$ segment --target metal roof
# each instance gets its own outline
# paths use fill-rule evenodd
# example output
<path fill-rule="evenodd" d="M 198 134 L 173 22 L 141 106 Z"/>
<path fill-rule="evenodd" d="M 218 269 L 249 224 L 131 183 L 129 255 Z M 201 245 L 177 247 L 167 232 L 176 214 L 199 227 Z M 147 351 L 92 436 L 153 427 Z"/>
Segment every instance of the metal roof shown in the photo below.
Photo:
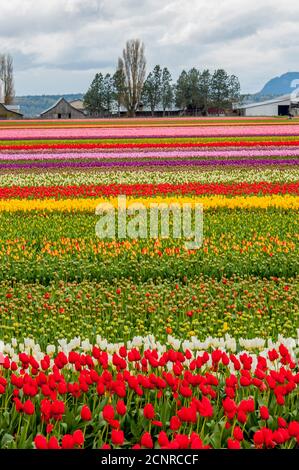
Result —
<path fill-rule="evenodd" d="M 257 107 L 266 105 L 271 104 L 273 104 L 285 101 L 295 102 L 299 102 L 299 97 L 297 93 L 296 97 L 291 98 L 292 96 L 291 94 L 287 94 L 279 97 L 264 101 L 260 102 L 256 102 L 243 105 L 237 105 L 236 104 L 235 109 L 244 109 Z"/>
<path fill-rule="evenodd" d="M 8 109 L 11 107 L 7 105 L 5 105 L 2 103 L 0 103 L 0 108 L 2 108 L 7 111 L 14 114 L 18 115 L 23 116 L 23 114 L 21 112 L 17 111 L 14 109 Z"/>

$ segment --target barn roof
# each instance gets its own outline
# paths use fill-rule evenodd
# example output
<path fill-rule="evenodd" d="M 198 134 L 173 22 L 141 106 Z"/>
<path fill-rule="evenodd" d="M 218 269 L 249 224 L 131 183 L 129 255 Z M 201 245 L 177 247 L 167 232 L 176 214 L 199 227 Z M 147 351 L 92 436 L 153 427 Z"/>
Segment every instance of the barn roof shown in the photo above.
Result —
<path fill-rule="evenodd" d="M 19 112 L 12 109 L 10 109 L 10 107 L 5 105 L 2 103 L 0 103 L 0 111 L 1 109 L 11 114 L 14 114 L 19 116 L 23 116 L 23 114 Z"/>
<path fill-rule="evenodd" d="M 74 103 L 82 103 L 83 105 L 84 101 L 83 99 L 76 99 L 71 101 L 68 103 L 72 105 Z"/>
<path fill-rule="evenodd" d="M 269 100 L 259 102 L 255 102 L 242 105 L 236 105 L 235 108 L 238 109 L 245 109 L 257 107 L 266 105 L 271 104 L 273 104 L 285 101 L 296 102 L 298 102 L 299 98 L 297 94 L 297 96 L 292 96 L 291 94 L 287 94 L 287 95 L 280 96 Z"/>
<path fill-rule="evenodd" d="M 51 106 L 40 114 L 41 116 L 45 114 L 55 108 L 59 103 L 64 102 L 71 108 L 76 111 L 81 113 L 84 114 L 82 111 L 76 108 L 69 102 L 63 97 L 61 98 L 60 98 Z"/>

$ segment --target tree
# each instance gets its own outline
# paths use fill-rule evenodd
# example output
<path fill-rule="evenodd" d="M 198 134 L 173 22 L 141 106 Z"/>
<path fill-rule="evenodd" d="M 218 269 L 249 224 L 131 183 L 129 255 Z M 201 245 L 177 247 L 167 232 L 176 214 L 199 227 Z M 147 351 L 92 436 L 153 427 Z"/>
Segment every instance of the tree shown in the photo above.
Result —
<path fill-rule="evenodd" d="M 142 94 L 142 99 L 145 105 L 149 105 L 150 107 L 152 116 L 153 116 L 156 108 L 160 102 L 162 93 L 162 71 L 160 66 L 156 65 L 152 72 L 148 76 L 144 83 Z"/>
<path fill-rule="evenodd" d="M 197 114 L 198 108 L 200 108 L 201 101 L 199 85 L 200 83 L 200 75 L 199 71 L 195 68 L 192 68 L 188 73 L 188 93 L 187 93 L 189 104 L 188 102 L 188 107 L 196 116 Z"/>
<path fill-rule="evenodd" d="M 180 75 L 177 81 L 175 90 L 175 94 L 176 106 L 180 108 L 184 111 L 186 110 L 189 102 L 189 93 L 188 80 L 188 76 L 187 71 L 183 70 Z"/>
<path fill-rule="evenodd" d="M 104 78 L 102 73 L 97 73 L 94 78 L 89 88 L 84 97 L 84 103 L 90 114 L 97 116 L 102 116 L 105 110 L 106 106 L 107 96 L 105 99 L 105 85 Z"/>
<path fill-rule="evenodd" d="M 196 115 L 199 108 L 200 108 L 201 102 L 200 91 L 199 87 L 200 83 L 200 73 L 196 68 L 192 68 L 187 72 L 183 70 L 177 82 L 176 91 L 176 100 L 177 106 L 190 111 Z"/>
<path fill-rule="evenodd" d="M 207 115 L 208 111 L 208 107 L 210 103 L 211 81 L 211 76 L 210 71 L 207 69 L 200 74 L 199 79 L 199 88 L 200 100 L 201 104 L 200 106 L 202 114 L 203 115 Z"/>
<path fill-rule="evenodd" d="M 144 54 L 144 46 L 139 39 L 128 40 L 125 47 L 123 50 L 123 56 L 119 60 L 119 65 L 125 76 L 125 82 L 124 103 L 128 111 L 129 116 L 135 116 L 137 108 L 140 102 L 146 71 L 146 62 Z"/>
<path fill-rule="evenodd" d="M 226 71 L 222 69 L 217 69 L 214 73 L 212 77 L 211 84 L 211 99 L 212 103 L 217 109 L 219 114 L 219 109 L 227 109 L 231 111 L 233 102 L 239 101 L 240 97 L 240 84 L 238 78 L 234 75 L 228 75 Z"/>
<path fill-rule="evenodd" d="M 110 73 L 106 74 L 103 80 L 103 98 L 104 110 L 109 114 L 111 114 L 114 97 L 114 81 L 111 75 L 109 74 Z"/>
<path fill-rule="evenodd" d="M 0 54 L 0 78 L 4 84 L 4 104 L 8 105 L 12 103 L 14 99 L 15 95 L 14 85 L 13 68 L 13 60 L 11 55 L 7 54 Z"/>
<path fill-rule="evenodd" d="M 240 83 L 238 77 L 234 76 L 236 75 L 231 75 L 229 78 L 228 89 L 229 87 L 229 99 L 231 107 L 234 102 L 238 102 L 240 99 Z"/>
<path fill-rule="evenodd" d="M 217 69 L 214 73 L 212 77 L 211 84 L 211 99 L 213 106 L 215 106 L 219 115 L 221 109 L 225 109 L 229 103 L 229 80 L 230 78 L 225 70 L 221 69 Z"/>
<path fill-rule="evenodd" d="M 123 104 L 124 104 L 125 88 L 125 77 L 123 69 L 122 69 L 118 63 L 118 67 L 116 71 L 113 76 L 113 87 L 114 91 L 113 96 L 118 108 L 118 115 L 120 118 L 120 109 Z"/>
<path fill-rule="evenodd" d="M 171 108 L 173 103 L 174 97 L 174 91 L 172 83 L 172 78 L 170 73 L 166 66 L 162 72 L 161 94 L 161 102 L 163 110 L 163 116 L 165 116 L 165 112 L 167 108 Z"/>

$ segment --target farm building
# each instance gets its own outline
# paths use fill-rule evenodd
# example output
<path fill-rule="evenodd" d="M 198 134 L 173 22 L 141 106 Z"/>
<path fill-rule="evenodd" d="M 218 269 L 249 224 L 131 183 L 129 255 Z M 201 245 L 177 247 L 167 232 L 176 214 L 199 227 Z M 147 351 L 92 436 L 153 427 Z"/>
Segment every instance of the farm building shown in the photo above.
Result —
<path fill-rule="evenodd" d="M 155 110 L 154 115 L 154 116 L 161 117 L 164 115 L 167 116 L 176 116 L 180 115 L 181 112 L 182 114 L 182 110 L 176 107 L 172 108 L 166 108 L 164 113 L 162 106 L 158 105 Z M 144 117 L 148 116 L 150 117 L 152 116 L 150 106 L 144 106 L 141 102 L 136 112 L 136 116 Z"/>
<path fill-rule="evenodd" d="M 63 98 L 60 98 L 55 104 L 40 114 L 40 117 L 44 119 L 81 119 L 85 117 L 84 112 L 80 110 L 75 107 L 70 103 Z"/>
<path fill-rule="evenodd" d="M 4 102 L 4 85 L 3 80 L 0 79 L 0 119 L 13 119 L 11 120 L 18 119 L 22 119 L 23 115 L 20 112 L 20 107 L 16 105 L 5 105 Z"/>
<path fill-rule="evenodd" d="M 145 106 L 141 103 L 140 103 L 135 113 L 136 117 L 152 117 L 152 115 L 151 110 L 149 106 Z M 120 116 L 120 117 L 127 116 L 128 112 L 126 108 L 122 105 L 121 105 L 119 110 L 116 104 L 114 104 L 112 108 L 112 112 L 111 114 L 113 117 Z M 165 116 L 179 116 L 182 111 L 181 109 L 177 108 L 167 108 L 165 111 Z M 163 109 L 160 105 L 155 108 L 154 116 L 157 117 L 162 117 L 164 113 L 163 114 Z"/>
<path fill-rule="evenodd" d="M 238 111 L 240 115 L 245 116 L 287 116 L 290 112 L 294 115 L 299 115 L 299 97 L 292 97 L 292 95 L 285 95 L 277 98 L 261 102 L 252 103 L 243 105 L 235 105 L 234 109 Z"/>
<path fill-rule="evenodd" d="M 17 119 L 21 119 L 24 117 L 23 116 L 19 111 L 19 106 L 9 105 L 5 105 L 2 103 L 0 103 L 0 120 L 5 119 L 9 119 L 13 120 Z"/>
<path fill-rule="evenodd" d="M 87 114 L 87 113 L 86 109 L 84 105 L 84 101 L 81 99 L 75 99 L 77 100 L 70 101 L 69 104 L 74 107 L 74 108 Z"/>

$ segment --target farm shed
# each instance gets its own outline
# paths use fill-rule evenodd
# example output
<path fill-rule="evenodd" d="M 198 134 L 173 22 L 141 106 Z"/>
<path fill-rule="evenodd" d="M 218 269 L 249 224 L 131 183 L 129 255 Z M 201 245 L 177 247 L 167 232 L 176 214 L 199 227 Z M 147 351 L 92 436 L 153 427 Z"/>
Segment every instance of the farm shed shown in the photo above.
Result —
<path fill-rule="evenodd" d="M 19 111 L 19 107 L 17 106 L 13 106 L 5 105 L 2 103 L 0 103 L 0 120 L 5 119 L 9 119 L 13 120 L 17 119 L 21 119 L 24 117 L 23 116 Z"/>
<path fill-rule="evenodd" d="M 20 107 L 17 105 L 6 105 L 5 103 L 4 90 L 4 83 L 2 79 L 0 79 L 0 119 L 13 119 L 11 120 L 18 119 L 22 119 L 23 115 L 20 112 Z"/>
<path fill-rule="evenodd" d="M 291 111 L 293 115 L 298 115 L 298 106 L 299 98 L 292 98 L 291 95 L 286 95 L 284 96 L 278 97 L 270 100 L 242 105 L 237 105 L 233 108 L 238 111 L 240 115 L 245 116 L 287 116 Z"/>
<path fill-rule="evenodd" d="M 81 99 L 78 99 L 71 101 L 68 103 L 76 109 L 80 111 L 84 112 L 84 114 L 88 114 L 87 113 L 86 109 L 84 105 L 84 101 Z"/>
<path fill-rule="evenodd" d="M 63 98 L 60 98 L 54 105 L 46 110 L 40 114 L 40 117 L 44 119 L 81 119 L 85 117 L 85 115 L 82 110 L 77 109 L 71 104 Z"/>

